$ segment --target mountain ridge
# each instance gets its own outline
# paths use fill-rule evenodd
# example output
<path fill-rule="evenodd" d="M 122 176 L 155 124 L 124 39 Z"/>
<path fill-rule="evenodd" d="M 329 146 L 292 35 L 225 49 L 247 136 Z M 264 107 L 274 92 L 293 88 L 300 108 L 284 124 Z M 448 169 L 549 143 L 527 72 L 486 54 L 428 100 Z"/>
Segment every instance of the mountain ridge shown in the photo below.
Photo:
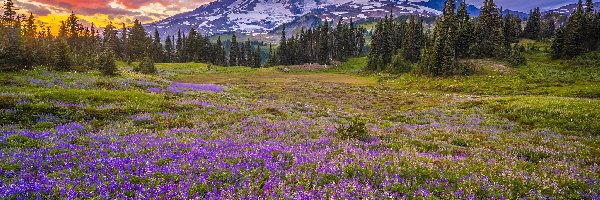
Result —
<path fill-rule="evenodd" d="M 193 28 L 206 35 L 211 35 L 234 32 L 249 35 L 266 34 L 282 25 L 293 21 L 303 16 L 312 15 L 329 20 L 341 18 L 367 19 L 372 18 L 380 18 L 391 13 L 395 15 L 403 15 L 414 14 L 424 16 L 438 15 L 441 11 L 425 6 L 419 5 L 417 0 L 405 0 L 401 1 L 387 0 L 383 1 L 367 0 L 352 1 L 348 0 L 219 0 L 200 7 L 192 11 L 179 14 L 144 26 L 149 30 L 157 29 L 161 35 L 175 35 L 180 28 L 184 33 Z"/>
<path fill-rule="evenodd" d="M 356 21 L 363 21 L 376 19 L 393 14 L 394 16 L 407 15 L 434 16 L 440 14 L 445 0 L 359 0 L 355 1 L 349 0 L 218 0 L 202 6 L 188 12 L 178 14 L 154 23 L 146 24 L 145 28 L 149 31 L 158 30 L 161 36 L 170 35 L 176 35 L 179 29 L 186 34 L 192 27 L 202 34 L 210 36 L 228 33 L 235 33 L 252 36 L 265 35 L 280 29 L 282 24 L 301 21 L 302 17 L 308 17 L 312 16 L 329 20 L 336 20 L 340 18 L 352 18 Z M 569 4 L 556 9 L 544 12 L 544 13 L 553 12 L 564 14 L 570 14 L 575 4 Z M 504 14 L 510 13 L 525 19 L 529 14 L 519 11 L 503 10 Z M 473 5 L 468 5 L 468 12 L 474 16 L 479 16 L 479 8 Z M 600 3 L 596 3 L 596 8 L 600 8 Z"/>

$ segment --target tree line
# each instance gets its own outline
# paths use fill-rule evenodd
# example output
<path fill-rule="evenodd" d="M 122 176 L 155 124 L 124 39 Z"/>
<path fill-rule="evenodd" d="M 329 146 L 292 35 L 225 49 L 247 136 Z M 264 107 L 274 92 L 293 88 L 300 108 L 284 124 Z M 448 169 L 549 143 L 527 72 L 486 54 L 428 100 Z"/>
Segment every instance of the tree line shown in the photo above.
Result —
<path fill-rule="evenodd" d="M 351 18 L 347 24 L 342 18 L 334 28 L 326 19 L 321 26 L 301 31 L 288 39 L 284 24 L 278 49 L 269 44 L 267 65 L 289 65 L 309 63 L 329 64 L 333 60 L 343 61 L 349 57 L 365 54 L 365 35 L 370 34 L 372 38 L 368 53 L 368 70 L 379 71 L 407 72 L 413 70 L 419 73 L 434 76 L 442 76 L 469 73 L 469 68 L 460 60 L 474 58 L 490 58 L 507 61 L 515 66 L 527 62 L 521 54 L 523 48 L 517 44 L 520 38 L 538 39 L 552 39 L 552 57 L 557 58 L 570 58 L 600 48 L 600 13 L 594 11 L 592 0 L 587 0 L 586 5 L 580 0 L 574 13 L 567 19 L 555 14 L 541 15 L 539 8 L 531 10 L 524 27 L 520 18 L 510 13 L 504 14 L 492 0 L 484 0 L 480 15 L 476 18 L 469 16 L 465 0 L 461 1 L 458 9 L 454 0 L 446 0 L 443 12 L 435 21 L 433 30 L 424 27 L 424 19 L 416 16 L 402 17 L 398 19 L 388 16 L 378 22 L 370 33 L 363 28 L 355 25 Z M 34 15 L 18 15 L 12 0 L 4 0 L 4 10 L 0 24 L 0 70 L 17 70 L 43 65 L 59 70 L 71 70 L 78 67 L 99 69 L 107 74 L 114 74 L 116 70 L 115 60 L 141 63 L 135 70 L 154 73 L 153 62 L 202 62 L 225 66 L 245 66 L 258 67 L 262 66 L 260 45 L 250 41 L 240 42 L 234 33 L 229 41 L 222 41 L 220 36 L 214 44 L 208 36 L 204 36 L 192 29 L 187 33 L 179 32 L 173 36 L 166 36 L 164 41 L 157 30 L 149 35 L 138 19 L 130 28 L 123 24 L 119 28 L 109 22 L 101 34 L 95 24 L 85 28 L 73 12 L 59 27 L 58 35 L 53 35 L 50 27 L 38 26 Z"/>
<path fill-rule="evenodd" d="M 567 24 L 556 31 L 556 36 L 552 45 L 552 57 L 557 59 L 562 58 L 568 59 L 587 53 L 587 52 L 600 50 L 600 12 L 595 12 L 592 0 L 586 0 L 586 5 L 584 8 L 582 0 L 579 0 L 577 8 L 568 19 Z"/>
<path fill-rule="evenodd" d="M 365 36 L 366 30 L 362 27 L 357 27 L 351 18 L 347 24 L 341 17 L 335 28 L 331 28 L 329 23 L 326 19 L 322 25 L 315 28 L 311 28 L 305 31 L 303 27 L 300 32 L 287 39 L 286 34 L 286 28 L 285 23 L 282 27 L 281 36 L 279 46 L 274 53 L 271 45 L 269 52 L 268 65 L 289 65 L 309 63 L 329 64 L 333 60 L 343 61 L 352 56 L 362 55 L 364 53 L 365 41 Z"/>
<path fill-rule="evenodd" d="M 134 67 L 134 69 L 146 72 L 154 72 L 153 62 L 205 62 L 224 66 L 233 65 L 239 65 L 257 67 L 261 67 L 260 46 L 254 47 L 249 40 L 245 42 L 237 42 L 235 34 L 229 42 L 230 50 L 228 56 L 220 36 L 215 43 L 211 42 L 208 36 L 203 36 L 192 28 L 187 34 L 179 31 L 177 36 L 166 36 L 163 40 L 156 29 L 153 35 L 148 34 L 140 21 L 136 19 L 132 27 L 128 27 L 123 23 L 119 29 L 111 21 L 101 33 L 93 23 L 88 27 L 84 27 L 80 22 L 78 17 L 73 12 L 66 20 L 61 22 L 57 35 L 53 35 L 50 27 L 39 26 L 34 15 L 25 16 L 17 14 L 16 9 L 12 0 L 4 0 L 3 11 L 0 22 L 0 71 L 27 69 L 36 66 L 47 66 L 55 70 L 98 69 L 108 74 L 116 74 L 116 68 L 115 59 L 130 62 L 141 62 L 140 66 Z M 151 67 L 148 70 L 141 66 Z"/>
<path fill-rule="evenodd" d="M 377 71 L 386 70 L 396 72 L 405 72 L 414 70 L 418 73 L 433 76 L 444 76 L 470 73 L 470 68 L 467 64 L 459 61 L 466 59 L 477 58 L 488 58 L 508 61 L 513 65 L 523 65 L 526 61 L 522 54 L 523 48 L 517 44 L 520 38 L 538 39 L 550 39 L 554 37 L 558 23 L 556 15 L 550 14 L 542 17 L 539 8 L 532 9 L 523 29 L 522 21 L 519 17 L 508 12 L 503 14 L 502 9 L 497 7 L 493 0 L 484 0 L 479 16 L 474 18 L 468 14 L 466 0 L 461 0 L 457 8 L 455 0 L 446 0 L 442 14 L 435 22 L 433 30 L 423 29 L 423 21 L 421 17 L 412 16 L 408 18 L 401 17 L 398 21 L 389 16 L 379 21 L 375 27 L 369 54 L 368 70 Z"/>

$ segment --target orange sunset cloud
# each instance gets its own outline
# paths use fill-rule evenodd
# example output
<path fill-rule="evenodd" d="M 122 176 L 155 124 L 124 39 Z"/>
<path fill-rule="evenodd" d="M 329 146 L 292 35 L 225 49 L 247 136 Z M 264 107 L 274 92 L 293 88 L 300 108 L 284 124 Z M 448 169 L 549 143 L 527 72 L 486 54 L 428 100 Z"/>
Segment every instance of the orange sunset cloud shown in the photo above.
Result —
<path fill-rule="evenodd" d="M 33 13 L 39 21 L 40 25 L 49 26 L 56 32 L 59 26 L 61 21 L 65 20 L 73 11 L 80 19 L 81 23 L 87 26 L 94 24 L 99 27 L 103 27 L 112 21 L 114 25 L 124 23 L 130 26 L 136 18 L 145 23 L 149 23 L 180 13 L 192 10 L 202 5 L 209 3 L 214 0 L 131 0 L 133 1 L 121 0 L 104 1 L 98 0 L 16 0 L 14 2 L 20 14 L 26 14 Z"/>

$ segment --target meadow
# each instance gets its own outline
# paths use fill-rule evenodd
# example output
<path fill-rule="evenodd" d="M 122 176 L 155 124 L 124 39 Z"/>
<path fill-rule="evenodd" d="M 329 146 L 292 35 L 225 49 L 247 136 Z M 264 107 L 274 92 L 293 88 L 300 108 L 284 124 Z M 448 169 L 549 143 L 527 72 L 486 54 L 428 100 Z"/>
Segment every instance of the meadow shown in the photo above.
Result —
<path fill-rule="evenodd" d="M 0 199 L 256 199 L 600 199 L 600 64 L 581 59 L 572 61 L 550 60 L 542 44 L 526 53 L 528 65 L 519 67 L 510 67 L 488 60 L 471 61 L 480 67 L 475 75 L 435 78 L 406 74 L 399 75 L 365 73 L 366 57 L 353 58 L 342 64 L 322 69 L 307 69 L 300 66 L 261 68 L 223 67 L 199 63 L 179 63 L 157 64 L 158 75 L 143 75 L 133 72 L 127 64 L 119 62 L 120 76 L 104 77 L 98 72 L 58 72 L 40 68 L 19 72 L 1 73 L 0 78 Z"/>

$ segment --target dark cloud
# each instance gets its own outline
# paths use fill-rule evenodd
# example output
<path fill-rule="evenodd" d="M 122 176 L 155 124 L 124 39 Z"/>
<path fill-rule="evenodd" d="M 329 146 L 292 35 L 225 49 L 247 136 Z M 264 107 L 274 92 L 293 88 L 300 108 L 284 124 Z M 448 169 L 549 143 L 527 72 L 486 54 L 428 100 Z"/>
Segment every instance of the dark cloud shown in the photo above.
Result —
<path fill-rule="evenodd" d="M 140 12 L 123 9 L 117 8 L 113 8 L 107 7 L 109 8 L 83 8 L 72 10 L 78 14 L 86 15 L 99 14 L 105 14 L 111 16 L 126 16 L 137 15 L 141 14 Z"/>
<path fill-rule="evenodd" d="M 144 21 L 151 21 L 154 19 L 152 18 L 147 16 L 141 15 L 137 15 L 139 16 L 135 16 L 135 18 L 143 22 Z"/>
<path fill-rule="evenodd" d="M 43 16 L 51 14 L 52 12 L 48 9 L 44 7 L 29 3 L 16 1 L 15 3 L 16 7 L 21 8 L 30 12 L 38 16 Z"/>
<path fill-rule="evenodd" d="M 158 13 L 150 11 L 143 11 L 146 16 L 142 16 L 142 11 L 138 10 L 140 7 L 154 3 L 157 3 L 165 7 L 167 11 L 173 12 L 177 12 L 183 9 L 193 9 L 203 4 L 210 2 L 215 0 L 116 0 L 117 3 L 121 4 L 126 8 L 114 8 L 109 5 L 114 0 L 28 0 L 50 5 L 63 11 L 72 11 L 77 14 L 84 15 L 105 14 L 109 16 L 109 18 L 128 17 L 133 17 L 140 18 L 141 21 L 151 21 L 155 19 L 165 18 L 170 16 L 164 13 Z M 44 10 L 36 10 L 41 15 L 46 15 L 57 12 L 46 9 Z M 39 9 L 43 9 L 43 7 L 32 5 L 30 10 Z"/>

